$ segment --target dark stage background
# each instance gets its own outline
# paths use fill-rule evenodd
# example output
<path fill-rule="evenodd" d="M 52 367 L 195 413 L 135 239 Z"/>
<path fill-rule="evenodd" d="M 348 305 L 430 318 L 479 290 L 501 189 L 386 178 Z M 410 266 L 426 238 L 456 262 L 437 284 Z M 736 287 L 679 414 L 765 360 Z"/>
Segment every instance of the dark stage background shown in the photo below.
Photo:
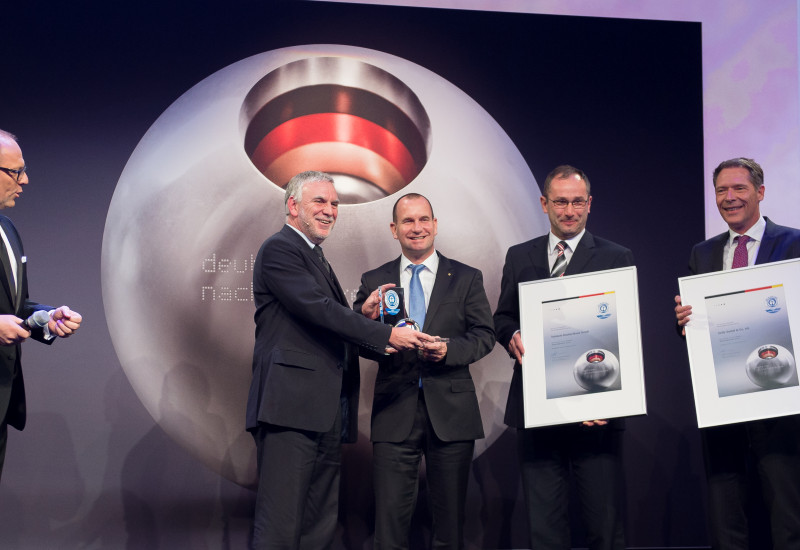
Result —
<path fill-rule="evenodd" d="M 67 303 L 86 316 L 80 335 L 49 348 L 34 343 L 23 346 L 30 419 L 25 433 L 12 432 L 0 494 L 0 528 L 4 548 L 242 548 L 246 545 L 254 494 L 209 471 L 166 435 L 140 404 L 117 360 L 105 322 L 100 287 L 100 252 L 107 210 L 119 175 L 144 132 L 171 103 L 203 78 L 243 58 L 280 47 L 320 43 L 360 45 L 400 56 L 435 72 L 463 90 L 492 115 L 519 148 L 539 183 L 556 164 L 571 163 L 588 172 L 594 199 L 588 229 L 633 249 L 639 271 L 648 416 L 628 420 L 625 447 L 628 545 L 634 547 L 681 547 L 705 544 L 703 476 L 685 346 L 674 333 L 673 299 L 692 244 L 704 239 L 701 41 L 700 24 L 297 2 L 236 1 L 172 5 L 150 2 L 130 4 L 25 2 L 4 9 L 4 67 L 0 89 L 0 127 L 18 134 L 32 181 L 9 214 L 25 239 L 32 299 L 56 305 Z M 468 531 L 471 548 L 518 548 L 527 546 L 513 435 L 509 431 L 475 461 Z M 347 548 L 371 548 L 365 526 L 349 521 L 346 510 L 340 545 Z M 370 498 L 356 487 L 344 500 Z M 420 516 L 415 538 L 424 537 L 426 520 Z M 575 545 L 583 544 L 580 529 L 576 529 Z M 502 193 L 502 181 L 490 182 Z"/>

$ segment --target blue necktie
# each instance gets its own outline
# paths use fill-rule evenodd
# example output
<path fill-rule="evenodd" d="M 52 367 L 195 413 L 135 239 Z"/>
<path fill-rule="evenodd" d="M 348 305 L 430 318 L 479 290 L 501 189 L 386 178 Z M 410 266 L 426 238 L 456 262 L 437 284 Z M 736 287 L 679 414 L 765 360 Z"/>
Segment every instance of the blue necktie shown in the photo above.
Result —
<path fill-rule="evenodd" d="M 409 287 L 410 292 L 409 299 L 409 312 L 411 317 L 419 326 L 421 331 L 424 325 L 426 310 L 424 293 L 419 276 L 420 271 L 425 268 L 423 264 L 411 265 L 412 275 Z M 419 383 L 419 388 L 422 388 L 422 379 L 420 374 Z"/>
<path fill-rule="evenodd" d="M 412 319 L 417 322 L 421 330 L 424 325 L 426 310 L 424 293 L 419 276 L 420 271 L 426 267 L 422 264 L 417 265 L 411 265 L 412 274 L 409 288 L 410 292 L 409 301 L 409 313 Z"/>

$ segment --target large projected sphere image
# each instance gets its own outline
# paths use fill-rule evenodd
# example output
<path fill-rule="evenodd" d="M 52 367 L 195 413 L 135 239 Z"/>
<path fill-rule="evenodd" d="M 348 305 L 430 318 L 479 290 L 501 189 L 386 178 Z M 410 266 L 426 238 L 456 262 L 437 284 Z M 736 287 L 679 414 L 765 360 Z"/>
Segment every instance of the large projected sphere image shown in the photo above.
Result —
<path fill-rule="evenodd" d="M 237 62 L 204 79 L 177 99 L 152 125 L 133 152 L 119 180 L 107 216 L 102 248 L 102 287 L 107 320 L 118 358 L 139 399 L 166 433 L 214 471 L 243 486 L 255 484 L 255 446 L 244 428 L 254 337 L 252 286 L 253 261 L 262 242 L 285 224 L 283 185 L 300 170 L 320 170 L 333 174 L 341 201 L 336 225 L 324 251 L 352 303 L 362 274 L 401 253 L 389 230 L 393 203 L 402 195 L 412 191 L 429 197 L 440 225 L 435 247 L 444 254 L 482 270 L 490 303 L 496 305 L 506 248 L 547 231 L 547 221 L 539 205 L 540 190 L 520 152 L 492 117 L 471 98 L 448 81 L 415 63 L 378 51 L 338 45 L 311 45 L 270 51 Z M 487 438 L 476 445 L 479 454 L 504 430 L 502 416 L 512 369 L 509 357 L 499 346 L 473 368 Z M 368 432 L 376 365 L 363 359 L 359 447 L 369 453 Z"/>

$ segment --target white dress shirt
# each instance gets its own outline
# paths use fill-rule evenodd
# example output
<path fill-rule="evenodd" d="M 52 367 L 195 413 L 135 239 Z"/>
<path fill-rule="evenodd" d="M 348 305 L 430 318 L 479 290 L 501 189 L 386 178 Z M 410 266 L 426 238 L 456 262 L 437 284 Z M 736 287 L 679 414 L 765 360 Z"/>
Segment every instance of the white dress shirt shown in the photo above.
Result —
<path fill-rule="evenodd" d="M 549 233 L 548 250 L 548 261 L 550 272 L 552 269 L 558 256 L 558 252 L 556 245 L 562 240 L 556 236 L 551 232 Z M 570 239 L 564 241 L 567 245 L 564 252 L 565 257 L 568 265 L 575 250 L 585 232 L 585 227 L 580 233 Z"/>
<path fill-rule="evenodd" d="M 759 220 L 749 229 L 744 234 L 751 238 L 746 244 L 748 253 L 748 266 L 754 265 L 763 236 L 766 227 L 766 223 L 763 217 L 759 217 Z M 732 268 L 734 252 L 738 244 L 733 241 L 739 234 L 729 228 L 729 236 L 724 248 L 723 255 L 723 269 L 728 270 Z"/>
<path fill-rule="evenodd" d="M 439 259 L 438 255 L 435 251 L 426 259 L 421 263 L 426 267 L 420 271 L 419 275 L 425 298 L 425 306 L 427 311 L 439 264 Z M 413 265 L 411 261 L 403 255 L 401 255 L 400 262 L 400 285 L 404 290 L 404 299 L 406 312 L 410 312 L 409 305 L 410 292 L 409 288 L 412 274 L 410 266 Z"/>

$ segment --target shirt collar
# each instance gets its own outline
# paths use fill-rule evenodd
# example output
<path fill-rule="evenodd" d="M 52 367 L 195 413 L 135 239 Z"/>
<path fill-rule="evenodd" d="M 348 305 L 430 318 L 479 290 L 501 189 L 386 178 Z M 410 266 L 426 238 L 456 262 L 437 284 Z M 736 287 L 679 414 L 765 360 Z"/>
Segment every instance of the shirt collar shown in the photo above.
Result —
<path fill-rule="evenodd" d="M 755 241 L 761 242 L 766 227 L 766 223 L 762 215 L 760 216 L 756 223 L 743 234 Z M 728 246 L 734 246 L 734 239 L 740 235 L 731 229 L 729 229 Z"/>
<path fill-rule="evenodd" d="M 316 245 L 301 231 L 295 227 L 287 223 L 285 225 L 293 230 L 299 235 L 301 236 L 311 249 L 314 249 Z"/>
<path fill-rule="evenodd" d="M 438 268 L 439 262 L 439 258 L 438 254 L 434 249 L 434 252 L 426 259 L 421 263 L 429 270 L 434 274 L 436 274 Z M 400 269 L 401 273 L 407 269 L 409 265 L 412 265 L 412 262 L 405 255 L 401 254 L 400 261 Z"/>
<path fill-rule="evenodd" d="M 585 227 L 580 233 L 570 239 L 564 240 L 567 244 L 573 253 L 579 243 L 586 230 L 585 231 Z M 548 253 L 552 253 L 556 246 L 562 239 L 561 239 L 554 235 L 552 231 L 549 234 L 548 249 Z"/>

